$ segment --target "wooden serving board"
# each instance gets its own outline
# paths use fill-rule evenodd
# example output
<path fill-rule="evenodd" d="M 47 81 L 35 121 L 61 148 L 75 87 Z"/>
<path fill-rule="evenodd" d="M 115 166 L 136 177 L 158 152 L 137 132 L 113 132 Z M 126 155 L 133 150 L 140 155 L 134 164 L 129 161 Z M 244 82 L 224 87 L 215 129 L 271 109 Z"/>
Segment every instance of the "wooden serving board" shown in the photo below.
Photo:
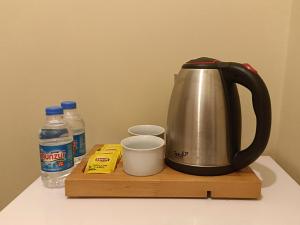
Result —
<path fill-rule="evenodd" d="M 90 152 L 65 180 L 65 195 L 69 197 L 148 197 L 155 198 L 159 197 L 172 198 L 232 198 L 255 199 L 260 198 L 261 192 L 261 182 L 252 170 L 248 167 L 236 172 L 230 174 L 218 176 L 198 176 L 186 174 L 176 171 L 166 166 L 163 171 L 158 174 L 152 176 L 142 177 L 131 176 L 125 173 L 122 168 L 122 160 L 118 165 L 114 173 L 108 174 L 83 174 L 89 156 L 94 153 L 98 145 L 96 145 Z"/>

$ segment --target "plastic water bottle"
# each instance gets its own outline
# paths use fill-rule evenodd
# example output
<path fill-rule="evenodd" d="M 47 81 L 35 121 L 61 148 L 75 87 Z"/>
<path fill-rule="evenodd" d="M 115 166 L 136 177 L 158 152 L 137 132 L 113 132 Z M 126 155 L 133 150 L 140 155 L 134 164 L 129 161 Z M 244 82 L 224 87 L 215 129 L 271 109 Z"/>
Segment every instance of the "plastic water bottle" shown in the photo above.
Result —
<path fill-rule="evenodd" d="M 46 121 L 44 125 L 41 129 L 39 134 L 40 144 L 41 175 L 41 179 L 46 187 L 51 188 L 63 187 L 66 176 L 70 173 L 74 165 L 73 146 L 73 135 L 71 130 L 63 119 L 63 109 L 59 106 L 46 107 Z"/>
<path fill-rule="evenodd" d="M 72 101 L 65 101 L 61 103 L 61 105 L 64 111 L 64 118 L 71 129 L 73 133 L 74 147 L 74 160 L 75 164 L 78 164 L 86 154 L 85 132 L 85 125 L 83 120 L 77 111 L 77 109 L 76 102 Z"/>

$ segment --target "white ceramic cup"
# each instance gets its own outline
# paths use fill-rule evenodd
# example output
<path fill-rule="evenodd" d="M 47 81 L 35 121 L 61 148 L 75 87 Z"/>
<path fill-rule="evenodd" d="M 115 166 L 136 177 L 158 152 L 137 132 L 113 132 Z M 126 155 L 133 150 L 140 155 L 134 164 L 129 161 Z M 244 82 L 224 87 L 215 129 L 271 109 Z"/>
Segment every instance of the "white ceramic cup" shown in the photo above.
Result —
<path fill-rule="evenodd" d="M 149 135 L 141 135 L 137 136 L 133 136 L 125 138 L 121 142 L 124 152 L 122 157 L 123 159 L 123 168 L 126 173 L 131 175 L 138 176 L 148 176 L 153 175 L 160 172 L 164 167 L 164 153 L 165 141 L 161 138 L 155 136 Z"/>
<path fill-rule="evenodd" d="M 159 137 L 164 139 L 165 129 L 162 127 L 155 125 L 135 125 L 137 126 L 133 126 L 129 128 L 128 129 L 128 133 L 133 136 L 144 135 L 151 135 Z"/>

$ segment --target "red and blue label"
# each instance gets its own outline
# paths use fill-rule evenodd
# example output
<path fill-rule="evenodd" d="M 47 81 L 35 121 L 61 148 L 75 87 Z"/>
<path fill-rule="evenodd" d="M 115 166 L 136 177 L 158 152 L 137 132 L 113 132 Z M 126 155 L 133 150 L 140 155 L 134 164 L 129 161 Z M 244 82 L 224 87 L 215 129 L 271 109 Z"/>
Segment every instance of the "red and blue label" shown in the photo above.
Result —
<path fill-rule="evenodd" d="M 73 148 L 72 143 L 74 142 L 69 142 L 69 143 L 61 145 L 53 146 L 48 146 L 40 145 L 40 154 L 41 166 L 41 170 L 47 172 L 60 172 L 68 169 L 72 167 L 73 167 L 74 163 L 73 152 Z"/>
<path fill-rule="evenodd" d="M 85 135 L 84 131 L 83 133 L 79 134 L 73 136 L 73 141 L 74 139 L 73 143 L 74 157 L 78 157 L 84 155 L 86 152 Z"/>

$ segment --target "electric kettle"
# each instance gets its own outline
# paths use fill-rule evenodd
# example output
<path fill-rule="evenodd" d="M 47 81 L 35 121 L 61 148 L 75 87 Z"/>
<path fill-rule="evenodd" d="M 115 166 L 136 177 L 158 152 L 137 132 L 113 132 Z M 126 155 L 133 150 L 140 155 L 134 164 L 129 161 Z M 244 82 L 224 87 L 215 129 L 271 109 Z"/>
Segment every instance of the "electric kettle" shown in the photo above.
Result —
<path fill-rule="evenodd" d="M 254 161 L 261 155 L 265 148 L 269 139 L 271 124 L 271 106 L 269 94 L 265 84 L 257 72 L 251 65 L 232 62 L 222 62 L 212 58 L 203 57 L 186 62 L 176 77 L 170 101 L 168 113 L 166 137 L 166 164 L 174 169 L 185 173 L 197 175 L 217 175 L 226 174 L 245 167 Z M 239 84 L 249 89 L 252 95 L 252 102 L 256 118 L 256 131 L 254 139 L 250 146 L 243 150 L 240 149 L 241 141 L 241 113 L 239 96 L 236 84 Z"/>

